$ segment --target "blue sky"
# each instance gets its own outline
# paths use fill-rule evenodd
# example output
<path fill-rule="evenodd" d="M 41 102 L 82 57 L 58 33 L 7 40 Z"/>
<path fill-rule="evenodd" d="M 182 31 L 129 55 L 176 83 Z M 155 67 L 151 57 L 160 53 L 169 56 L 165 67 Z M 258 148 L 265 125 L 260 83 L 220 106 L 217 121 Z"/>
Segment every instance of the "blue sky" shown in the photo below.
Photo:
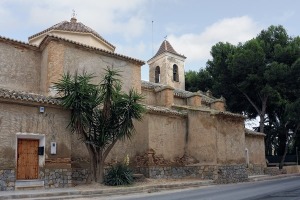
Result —
<path fill-rule="evenodd" d="M 291 36 L 296 36 L 300 35 L 299 15 L 300 1 L 294 0 L 228 0 L 224 1 L 220 0 L 137 0 L 53 0 L 0 0 L 0 35 L 26 42 L 28 37 L 64 20 L 70 20 L 73 8 L 76 12 L 78 21 L 92 28 L 117 47 L 116 52 L 146 61 L 152 57 L 152 52 L 155 53 L 166 35 L 177 52 L 187 57 L 185 70 L 198 70 L 204 67 L 206 62 L 210 57 L 211 46 L 220 41 L 235 44 L 246 41 L 256 36 L 261 30 L 273 25 L 283 25 Z M 148 65 L 142 67 L 142 79 L 148 80 Z"/>

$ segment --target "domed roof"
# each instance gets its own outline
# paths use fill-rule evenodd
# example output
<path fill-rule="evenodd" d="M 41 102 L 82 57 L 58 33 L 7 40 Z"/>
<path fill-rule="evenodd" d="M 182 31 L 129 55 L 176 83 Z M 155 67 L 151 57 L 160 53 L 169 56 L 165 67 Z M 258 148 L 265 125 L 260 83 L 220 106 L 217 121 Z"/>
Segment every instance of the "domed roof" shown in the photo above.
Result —
<path fill-rule="evenodd" d="M 82 33 L 89 33 L 93 35 L 108 45 L 112 48 L 115 49 L 115 46 L 110 43 L 101 36 L 95 31 L 89 27 L 80 22 L 77 22 L 77 19 L 74 17 L 72 17 L 70 21 L 63 21 L 50 27 L 45 30 L 33 35 L 28 38 L 29 40 L 36 37 L 48 32 L 49 32 L 52 30 L 57 30 L 73 32 Z"/>

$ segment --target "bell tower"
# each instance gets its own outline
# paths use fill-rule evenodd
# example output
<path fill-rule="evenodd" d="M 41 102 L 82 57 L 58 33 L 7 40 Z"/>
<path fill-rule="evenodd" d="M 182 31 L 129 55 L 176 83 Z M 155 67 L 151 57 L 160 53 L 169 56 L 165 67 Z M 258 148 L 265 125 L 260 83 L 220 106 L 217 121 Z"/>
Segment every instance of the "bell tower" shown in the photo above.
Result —
<path fill-rule="evenodd" d="M 170 86 L 176 89 L 185 89 L 184 63 L 186 58 L 185 56 L 181 55 L 175 51 L 171 44 L 166 40 L 164 40 L 156 54 L 149 60 L 147 62 L 149 66 L 149 81 L 152 82 Z"/>

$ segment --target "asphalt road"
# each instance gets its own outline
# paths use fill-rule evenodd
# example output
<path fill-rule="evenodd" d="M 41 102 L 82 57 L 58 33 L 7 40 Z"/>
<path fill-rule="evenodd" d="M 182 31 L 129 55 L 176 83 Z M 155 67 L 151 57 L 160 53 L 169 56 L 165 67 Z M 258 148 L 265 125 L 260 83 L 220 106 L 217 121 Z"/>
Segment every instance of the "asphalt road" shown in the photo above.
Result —
<path fill-rule="evenodd" d="M 98 197 L 90 198 L 88 199 L 109 200 L 166 200 L 300 200 L 300 177 L 291 177 L 280 179 L 267 181 L 253 182 L 235 184 L 221 185 L 215 185 L 209 186 L 190 189 L 167 191 L 154 191 L 150 193 L 144 193 L 113 196 L 107 197 Z"/>

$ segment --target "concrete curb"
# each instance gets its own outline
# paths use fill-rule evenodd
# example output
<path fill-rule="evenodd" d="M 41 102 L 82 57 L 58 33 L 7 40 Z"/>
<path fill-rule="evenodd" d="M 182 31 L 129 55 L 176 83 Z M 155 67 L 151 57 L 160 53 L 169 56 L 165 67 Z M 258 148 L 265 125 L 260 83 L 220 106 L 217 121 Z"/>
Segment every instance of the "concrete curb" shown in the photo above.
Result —
<path fill-rule="evenodd" d="M 163 184 L 143 186 L 137 186 L 106 189 L 85 190 L 72 188 L 41 190 L 14 191 L 0 192 L 0 200 L 15 199 L 67 199 L 83 197 L 102 196 L 117 195 L 134 193 L 147 192 L 157 192 L 162 190 L 187 188 L 211 185 L 213 184 L 213 180 L 207 180 L 203 181 L 198 181 L 179 183 Z"/>
<path fill-rule="evenodd" d="M 272 176 L 268 175 L 264 175 L 249 177 L 249 181 L 253 181 L 254 182 L 259 181 L 263 181 L 272 180 L 279 179 L 283 178 L 292 177 L 300 176 L 300 173 L 296 173 L 294 174 L 284 174 Z"/>

